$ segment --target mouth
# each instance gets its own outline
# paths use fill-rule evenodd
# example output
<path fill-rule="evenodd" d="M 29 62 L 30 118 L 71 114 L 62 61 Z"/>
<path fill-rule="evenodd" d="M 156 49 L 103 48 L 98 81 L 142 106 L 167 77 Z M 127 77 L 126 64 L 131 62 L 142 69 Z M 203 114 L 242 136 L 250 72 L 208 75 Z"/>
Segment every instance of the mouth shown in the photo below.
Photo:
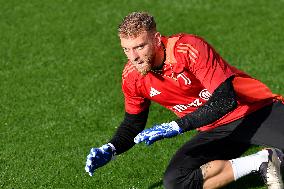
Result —
<path fill-rule="evenodd" d="M 144 63 L 144 61 L 134 61 L 133 63 L 137 65 L 140 65 Z"/>
<path fill-rule="evenodd" d="M 150 69 L 149 65 L 144 61 L 139 61 L 141 62 L 134 62 L 134 66 L 136 67 L 137 71 L 141 73 L 143 76 L 147 75 L 147 74 Z"/>

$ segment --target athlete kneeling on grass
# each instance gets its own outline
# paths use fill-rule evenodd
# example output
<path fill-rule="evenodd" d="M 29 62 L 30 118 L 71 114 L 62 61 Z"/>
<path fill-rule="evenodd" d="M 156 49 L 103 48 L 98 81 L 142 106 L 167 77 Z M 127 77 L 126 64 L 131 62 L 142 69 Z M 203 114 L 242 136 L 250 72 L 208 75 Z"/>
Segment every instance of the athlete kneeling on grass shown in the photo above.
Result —
<path fill-rule="evenodd" d="M 280 170 L 281 163 L 283 163 L 284 135 L 284 106 L 282 97 L 274 94 L 262 83 L 230 65 L 203 39 L 195 35 L 179 34 L 167 37 L 161 35 L 156 29 L 156 24 L 152 16 L 144 12 L 134 12 L 125 17 L 118 29 L 121 45 L 128 59 L 122 74 L 122 87 L 125 98 L 125 117 L 117 131 L 108 143 L 99 148 L 92 148 L 87 158 L 85 170 L 92 176 L 96 169 L 106 164 L 115 156 L 127 151 L 137 143 L 144 142 L 148 145 L 164 138 L 169 138 L 194 129 L 199 131 L 196 135 L 183 145 L 172 158 L 164 174 L 164 187 L 168 189 L 191 188 L 220 188 L 235 180 L 254 172 L 258 172 L 264 180 L 269 189 L 283 189 L 283 183 Z M 179 118 L 171 122 L 156 125 L 150 129 L 145 129 L 151 100 L 174 112 Z M 239 157 L 252 145 L 258 145 L 270 147 L 249 156 Z"/>

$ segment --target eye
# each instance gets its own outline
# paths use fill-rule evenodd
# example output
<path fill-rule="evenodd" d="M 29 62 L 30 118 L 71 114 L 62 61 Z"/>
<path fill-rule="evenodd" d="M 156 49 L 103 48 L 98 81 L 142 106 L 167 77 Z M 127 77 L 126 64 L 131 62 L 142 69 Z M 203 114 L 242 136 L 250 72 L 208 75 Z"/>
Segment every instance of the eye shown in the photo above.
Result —
<path fill-rule="evenodd" d="M 123 50 L 125 53 L 129 51 L 129 49 L 125 48 L 123 48 Z"/>
<path fill-rule="evenodd" d="M 144 48 L 144 44 L 143 46 L 138 46 L 137 48 L 138 50 L 142 50 Z"/>

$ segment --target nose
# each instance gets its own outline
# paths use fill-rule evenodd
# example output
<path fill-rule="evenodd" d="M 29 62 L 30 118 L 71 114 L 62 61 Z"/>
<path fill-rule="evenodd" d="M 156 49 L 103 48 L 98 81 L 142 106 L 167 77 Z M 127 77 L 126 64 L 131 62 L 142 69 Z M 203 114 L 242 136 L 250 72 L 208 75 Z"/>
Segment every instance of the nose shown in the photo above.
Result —
<path fill-rule="evenodd" d="M 130 62 L 135 62 L 139 60 L 139 56 L 137 52 L 135 50 L 131 50 L 129 53 L 129 57 L 128 58 L 132 61 Z"/>

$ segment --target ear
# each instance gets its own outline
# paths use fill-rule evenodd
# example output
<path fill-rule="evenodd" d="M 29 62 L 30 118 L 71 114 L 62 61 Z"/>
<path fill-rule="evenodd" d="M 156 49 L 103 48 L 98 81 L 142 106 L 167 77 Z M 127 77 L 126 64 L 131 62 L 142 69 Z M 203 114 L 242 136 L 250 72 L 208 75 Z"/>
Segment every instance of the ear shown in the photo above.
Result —
<path fill-rule="evenodd" d="M 155 38 L 156 44 L 157 46 L 161 46 L 161 34 L 158 32 L 155 33 Z"/>

